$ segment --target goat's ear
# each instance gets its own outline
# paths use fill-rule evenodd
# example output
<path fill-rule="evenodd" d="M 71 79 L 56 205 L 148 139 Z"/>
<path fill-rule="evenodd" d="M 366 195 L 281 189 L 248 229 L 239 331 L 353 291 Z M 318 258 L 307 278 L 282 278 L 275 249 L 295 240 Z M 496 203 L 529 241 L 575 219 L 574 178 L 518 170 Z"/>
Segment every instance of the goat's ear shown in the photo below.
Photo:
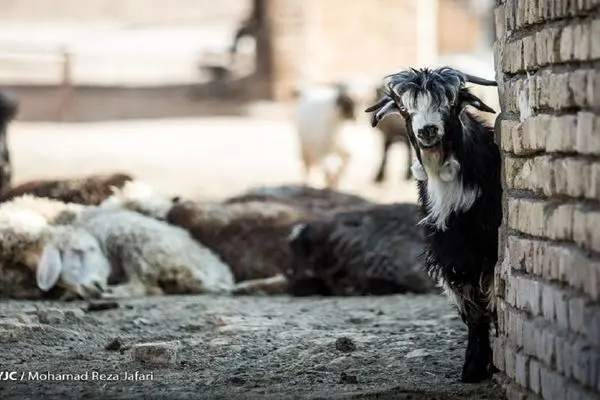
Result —
<path fill-rule="evenodd" d="M 483 102 L 480 98 L 473 94 L 467 91 L 464 91 L 459 94 L 459 107 L 460 105 L 459 111 L 461 111 L 468 105 L 469 105 L 481 111 L 495 114 L 495 110 L 490 107 Z"/>

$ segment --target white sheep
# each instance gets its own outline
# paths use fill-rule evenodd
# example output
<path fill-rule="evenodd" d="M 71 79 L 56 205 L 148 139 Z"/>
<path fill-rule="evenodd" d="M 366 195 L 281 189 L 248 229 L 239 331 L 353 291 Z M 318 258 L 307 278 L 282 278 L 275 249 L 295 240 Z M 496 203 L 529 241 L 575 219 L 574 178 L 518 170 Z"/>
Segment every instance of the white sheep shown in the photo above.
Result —
<path fill-rule="evenodd" d="M 350 96 L 346 87 L 342 85 L 335 86 L 320 86 L 307 88 L 299 93 L 296 120 L 296 126 L 306 182 L 310 181 L 312 171 L 318 166 L 322 169 L 327 187 L 336 189 L 348 165 L 350 158 L 350 153 L 341 141 L 340 134 L 343 123 L 347 120 L 354 120 L 356 103 Z"/>
<path fill-rule="evenodd" d="M 150 294 L 223 293 L 233 289 L 234 281 L 230 268 L 212 251 L 194 240 L 186 230 L 130 210 L 118 209 L 104 209 L 100 208 L 92 208 L 78 215 L 74 226 L 81 227 L 96 237 L 108 259 L 112 261 L 113 273 L 124 275 L 126 283 L 110 288 L 111 294 L 117 297 Z"/>
<path fill-rule="evenodd" d="M 228 265 L 210 250 L 194 240 L 185 230 L 136 212 L 122 209 L 108 203 L 98 206 L 79 206 L 42 198 L 24 197 L 0 205 L 0 243 L 1 249 L 0 266 L 5 271 L 16 271 L 19 276 L 3 273 L 1 279 L 4 294 L 13 297 L 43 297 L 32 288 L 31 272 L 35 273 L 37 288 L 45 293 L 56 287 L 65 288 L 65 297 L 76 296 L 85 298 L 94 297 L 124 297 L 165 293 L 218 293 L 232 291 L 234 284 L 233 276 Z M 31 285 L 25 289 L 12 288 L 15 279 L 23 286 Z M 107 289 L 109 278 L 116 286 Z"/>

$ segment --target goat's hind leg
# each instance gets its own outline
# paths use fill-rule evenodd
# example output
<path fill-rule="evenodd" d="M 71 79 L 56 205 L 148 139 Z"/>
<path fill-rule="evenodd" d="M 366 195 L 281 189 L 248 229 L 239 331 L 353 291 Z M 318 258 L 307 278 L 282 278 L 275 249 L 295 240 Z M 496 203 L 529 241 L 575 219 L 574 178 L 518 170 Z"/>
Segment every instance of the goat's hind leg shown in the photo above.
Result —
<path fill-rule="evenodd" d="M 405 142 L 407 149 L 407 160 L 405 174 L 405 180 L 411 180 L 412 178 L 412 173 L 411 168 L 413 155 L 412 157 L 412 147 L 410 143 L 407 138 L 406 144 Z"/>
<path fill-rule="evenodd" d="M 374 183 L 380 183 L 384 181 L 385 177 L 389 151 L 392 144 L 392 140 L 388 138 L 384 139 L 382 156 L 379 169 L 377 174 L 374 179 Z"/>
<path fill-rule="evenodd" d="M 491 321 L 487 315 L 481 315 L 474 318 L 472 314 L 462 315 L 468 327 L 468 340 L 464 363 L 462 372 L 461 381 L 467 383 L 478 383 L 483 381 L 489 379 L 494 371 L 492 360 L 492 352 L 489 333 Z"/>

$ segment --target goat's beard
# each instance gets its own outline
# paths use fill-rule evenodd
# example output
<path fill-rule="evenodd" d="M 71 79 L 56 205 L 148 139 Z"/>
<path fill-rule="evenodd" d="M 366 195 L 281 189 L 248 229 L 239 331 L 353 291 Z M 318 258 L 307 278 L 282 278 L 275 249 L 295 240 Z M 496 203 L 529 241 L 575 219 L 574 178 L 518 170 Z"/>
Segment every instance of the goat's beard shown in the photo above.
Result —
<path fill-rule="evenodd" d="M 445 160 L 445 156 L 443 147 L 440 140 L 439 144 L 429 148 L 419 148 L 420 153 L 423 166 L 427 172 L 438 172 L 443 164 Z"/>

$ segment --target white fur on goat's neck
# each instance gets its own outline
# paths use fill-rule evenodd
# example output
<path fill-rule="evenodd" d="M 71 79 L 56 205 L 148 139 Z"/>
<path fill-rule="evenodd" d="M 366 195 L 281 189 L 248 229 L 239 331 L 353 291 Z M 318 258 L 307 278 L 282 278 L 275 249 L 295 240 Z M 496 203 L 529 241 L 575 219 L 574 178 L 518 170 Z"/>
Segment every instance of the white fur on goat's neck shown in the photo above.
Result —
<path fill-rule="evenodd" d="M 446 222 L 452 212 L 459 212 L 468 210 L 478 198 L 480 193 L 479 189 L 465 189 L 460 176 L 460 163 L 452 156 L 440 166 L 440 159 L 441 153 L 436 151 L 421 151 L 423 166 L 413 165 L 411 169 L 416 179 L 422 181 L 427 181 L 429 215 L 418 223 L 431 222 L 439 229 L 443 231 L 447 229 Z M 402 95 L 402 102 L 411 117 L 412 131 L 417 132 L 426 125 L 435 125 L 438 129 L 438 136 L 441 140 L 444 134 L 443 110 L 450 106 L 449 102 L 444 96 L 439 104 L 435 104 L 431 95 L 426 92 L 418 93 L 416 98 L 411 90 Z"/>
<path fill-rule="evenodd" d="M 472 189 L 466 189 L 463 184 L 460 175 L 460 165 L 456 159 L 452 156 L 439 167 L 438 153 L 421 152 L 423 166 L 417 161 L 411 168 L 416 179 L 422 181 L 427 181 L 428 205 L 429 213 L 419 224 L 430 222 L 434 224 L 438 230 L 446 231 L 447 227 L 446 223 L 448 218 L 452 212 L 461 212 L 466 211 L 471 208 L 481 193 L 478 188 Z"/>

